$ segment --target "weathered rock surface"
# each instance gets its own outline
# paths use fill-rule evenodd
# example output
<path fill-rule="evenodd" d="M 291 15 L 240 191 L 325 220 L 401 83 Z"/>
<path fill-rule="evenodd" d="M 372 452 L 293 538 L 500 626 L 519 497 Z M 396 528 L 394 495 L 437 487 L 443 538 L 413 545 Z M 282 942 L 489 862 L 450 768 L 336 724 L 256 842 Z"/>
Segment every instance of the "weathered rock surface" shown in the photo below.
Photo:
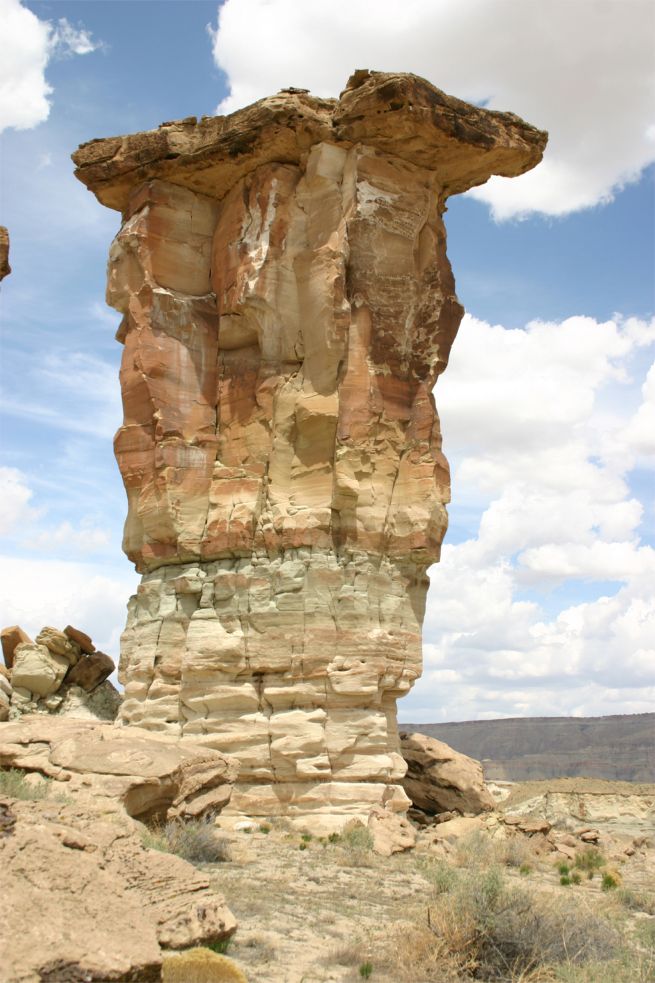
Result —
<path fill-rule="evenodd" d="M 7 228 L 3 226 L 0 226 L 0 281 L 5 277 L 11 273 L 11 268 L 9 264 L 9 236 Z"/>
<path fill-rule="evenodd" d="M 386 809 L 377 807 L 371 810 L 368 819 L 368 828 L 373 838 L 373 850 L 380 855 L 388 857 L 395 853 L 401 852 L 414 848 L 416 841 L 416 833 L 413 827 L 407 819 Z"/>
<path fill-rule="evenodd" d="M 10 626 L 1 632 L 4 659 L 8 667 L 6 676 L 8 685 L 0 696 L 0 721 L 18 717 L 22 714 L 41 713 L 102 720 L 115 720 L 120 704 L 120 696 L 108 678 L 115 668 L 113 660 L 103 653 L 96 651 L 91 637 L 70 625 L 61 631 L 49 626 L 44 627 L 33 642 L 19 626 Z M 8 698 L 8 706 L 4 698 L 5 694 Z"/>
<path fill-rule="evenodd" d="M 17 646 L 22 643 L 33 644 L 32 639 L 17 625 L 4 627 L 0 632 L 0 641 L 2 648 L 3 657 L 6 667 L 11 669 L 13 665 L 14 653 Z"/>
<path fill-rule="evenodd" d="M 89 802 L 102 805 L 108 811 L 125 811 L 128 815 L 141 820 L 194 817 L 209 813 L 218 813 L 229 800 L 239 765 L 234 759 L 189 740 L 175 740 L 135 728 L 126 728 L 100 722 L 38 715 L 25 715 L 17 721 L 4 724 L 0 729 L 0 768 L 18 768 L 63 782 L 65 792 L 84 804 Z"/>
<path fill-rule="evenodd" d="M 124 418 L 114 445 L 129 500 L 123 548 L 144 575 L 122 643 L 123 721 L 168 733 L 198 736 L 205 744 L 237 753 L 243 768 L 230 810 L 258 815 L 304 810 L 365 818 L 373 805 L 404 810 L 395 705 L 421 672 L 421 630 L 429 564 L 437 560 L 447 521 L 449 477 L 432 390 L 446 363 L 462 315 L 445 249 L 445 199 L 497 174 L 519 175 L 539 162 L 547 136 L 510 114 L 488 112 L 459 102 L 412 75 L 356 72 L 339 100 L 326 100 L 290 90 L 223 118 L 189 119 L 145 133 L 90 142 L 76 152 L 77 175 L 105 205 L 123 211 L 123 223 L 110 251 L 107 301 L 124 315 L 118 337 L 125 346 L 121 372 Z"/>
<path fill-rule="evenodd" d="M 2 870 L 2 890 L 0 894 L 0 960 L 2 979 L 16 983 L 71 983 L 75 981 L 159 981 L 163 949 L 179 949 L 228 937 L 237 925 L 222 897 L 210 888 L 208 880 L 192 866 L 178 857 L 143 848 L 136 825 L 127 818 L 108 817 L 92 806 L 66 805 L 50 801 L 28 802 L 2 798 L 0 804 L 4 833 L 0 838 L 0 866 Z"/>
<path fill-rule="evenodd" d="M 477 814 L 494 808 L 495 800 L 485 786 L 481 764 L 455 751 L 446 744 L 418 733 L 409 734 L 402 732 L 400 736 L 402 755 L 407 764 L 407 772 L 401 784 L 414 806 L 428 813 L 437 814 L 455 810 L 462 814 Z"/>

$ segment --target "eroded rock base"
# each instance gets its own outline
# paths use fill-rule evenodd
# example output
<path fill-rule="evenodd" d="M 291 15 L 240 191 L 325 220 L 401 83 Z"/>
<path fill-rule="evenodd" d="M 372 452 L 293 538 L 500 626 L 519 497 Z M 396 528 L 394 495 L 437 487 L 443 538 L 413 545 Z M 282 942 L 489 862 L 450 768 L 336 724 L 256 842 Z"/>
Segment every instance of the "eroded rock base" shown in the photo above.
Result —
<path fill-rule="evenodd" d="M 261 816 L 328 812 L 348 818 L 365 815 L 375 805 L 403 811 L 408 801 L 399 784 L 406 768 L 397 743 L 396 700 L 408 690 L 420 672 L 420 631 L 427 581 L 415 566 L 360 554 L 342 558 L 335 552 L 301 547 L 273 557 L 265 555 L 165 567 L 144 576 L 136 596 L 130 602 L 128 625 L 122 640 L 121 678 L 126 682 L 121 721 L 161 732 L 194 737 L 210 747 L 236 755 L 242 766 L 229 813 Z"/>

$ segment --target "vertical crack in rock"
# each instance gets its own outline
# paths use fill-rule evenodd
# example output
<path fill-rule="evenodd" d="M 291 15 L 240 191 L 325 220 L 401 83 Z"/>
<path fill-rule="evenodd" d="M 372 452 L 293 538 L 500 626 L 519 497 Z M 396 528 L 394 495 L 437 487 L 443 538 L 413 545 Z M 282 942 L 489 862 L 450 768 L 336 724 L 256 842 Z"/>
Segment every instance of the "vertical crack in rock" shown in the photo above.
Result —
<path fill-rule="evenodd" d="M 517 176 L 540 162 L 547 136 L 514 116 L 471 107 L 414 76 L 359 71 L 337 100 L 317 99 L 304 92 L 286 91 L 226 117 L 163 124 L 158 130 L 84 144 L 74 155 L 78 177 L 109 207 L 121 210 L 124 222 L 110 249 L 107 301 L 121 312 L 123 422 L 114 446 L 129 500 L 123 548 L 143 575 L 121 642 L 122 722 L 197 739 L 239 758 L 241 776 L 227 811 L 252 815 L 319 813 L 328 824 L 367 814 L 374 805 L 406 809 L 395 705 L 421 673 L 421 631 L 430 564 L 437 561 L 447 522 L 449 475 L 432 388 L 448 357 L 463 311 L 455 293 L 442 216 L 448 196 L 482 183 L 491 175 Z"/>

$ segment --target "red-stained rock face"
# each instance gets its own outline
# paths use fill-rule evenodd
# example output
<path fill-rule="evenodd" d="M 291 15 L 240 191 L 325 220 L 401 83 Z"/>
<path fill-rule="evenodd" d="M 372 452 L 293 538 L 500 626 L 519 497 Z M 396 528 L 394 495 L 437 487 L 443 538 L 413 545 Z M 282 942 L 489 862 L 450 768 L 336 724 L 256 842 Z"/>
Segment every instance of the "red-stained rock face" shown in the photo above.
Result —
<path fill-rule="evenodd" d="M 492 173 L 519 174 L 539 161 L 546 137 L 513 116 L 474 109 L 412 76 L 356 73 L 339 102 L 290 93 L 262 101 L 223 120 L 166 124 L 159 131 L 87 145 L 77 152 L 78 174 L 107 204 L 124 209 L 123 225 L 110 251 L 108 302 L 125 314 L 119 335 L 125 346 L 121 377 L 125 417 L 114 446 L 129 498 L 124 548 L 145 576 L 125 633 L 121 668 L 126 685 L 123 718 L 145 726 L 198 735 L 241 758 L 244 810 L 258 798 L 265 815 L 275 811 L 270 795 L 318 808 L 303 783 L 322 782 L 324 811 L 344 814 L 390 800 L 403 809 L 404 795 L 394 784 L 403 774 L 395 727 L 395 701 L 421 672 L 420 636 L 429 564 L 437 560 L 447 521 L 449 476 L 432 389 L 447 360 L 462 314 L 448 260 L 442 214 L 447 194 L 480 183 Z M 351 783 L 345 799 L 338 782 Z"/>

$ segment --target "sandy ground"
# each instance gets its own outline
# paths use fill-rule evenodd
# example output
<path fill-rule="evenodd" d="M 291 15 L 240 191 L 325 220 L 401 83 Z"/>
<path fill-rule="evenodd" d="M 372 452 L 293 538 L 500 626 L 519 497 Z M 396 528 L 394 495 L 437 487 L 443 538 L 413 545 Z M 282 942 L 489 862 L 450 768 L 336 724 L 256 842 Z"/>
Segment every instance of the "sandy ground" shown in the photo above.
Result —
<path fill-rule="evenodd" d="M 415 850 L 386 859 L 370 854 L 365 858 L 366 866 L 351 866 L 354 858 L 337 844 L 324 845 L 315 839 L 304 844 L 299 833 L 274 829 L 267 833 L 231 833 L 233 861 L 206 868 L 237 918 L 240 925 L 227 953 L 239 963 L 251 983 L 341 983 L 360 980 L 359 967 L 370 960 L 375 970 L 371 978 L 380 983 L 398 983 L 384 967 L 381 951 L 391 928 L 407 918 L 409 910 L 426 909 L 430 886 L 422 871 L 427 856 Z M 655 849 L 626 859 L 620 867 L 624 886 L 654 891 L 655 884 Z M 548 860 L 530 876 L 530 883 L 546 890 L 560 891 L 559 874 Z M 578 888 L 589 903 L 602 900 L 599 878 Z M 521 879 L 516 870 L 506 869 L 507 877 Z"/>

